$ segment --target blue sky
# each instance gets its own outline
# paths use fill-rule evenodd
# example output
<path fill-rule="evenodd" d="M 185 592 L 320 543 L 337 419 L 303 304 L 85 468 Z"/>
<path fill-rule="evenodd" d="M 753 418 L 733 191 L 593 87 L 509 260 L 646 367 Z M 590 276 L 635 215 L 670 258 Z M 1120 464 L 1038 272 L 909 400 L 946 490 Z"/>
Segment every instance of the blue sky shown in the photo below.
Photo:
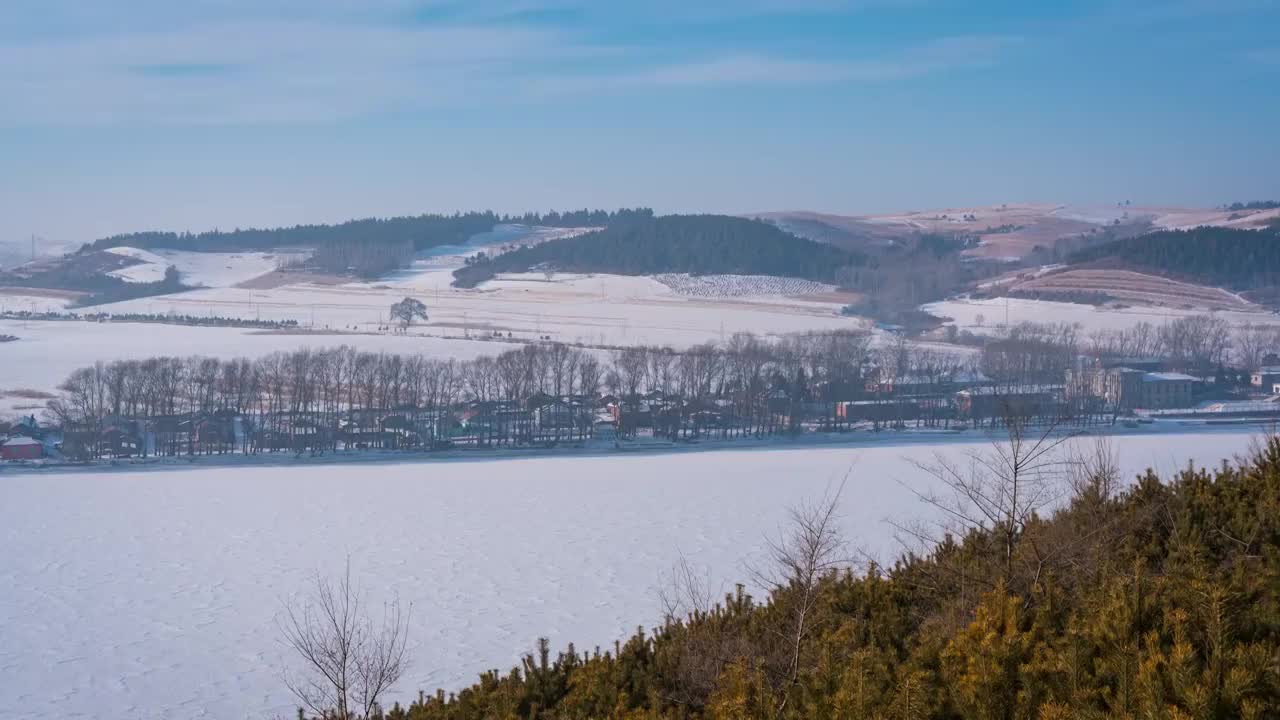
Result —
<path fill-rule="evenodd" d="M 649 205 L 663 212 L 804 209 L 854 213 L 1020 201 L 1197 204 L 1280 197 L 1280 0 L 1082 0 L 1074 2 L 923 0 L 655 0 L 621 3 L 580 0 L 136 0 L 132 1 L 4 0 L 0 16 L 0 240 L 38 235 L 71 242 L 133 229 L 205 229 L 331 221 L 354 217 L 485 208 L 514 212 L 533 209 Z"/>

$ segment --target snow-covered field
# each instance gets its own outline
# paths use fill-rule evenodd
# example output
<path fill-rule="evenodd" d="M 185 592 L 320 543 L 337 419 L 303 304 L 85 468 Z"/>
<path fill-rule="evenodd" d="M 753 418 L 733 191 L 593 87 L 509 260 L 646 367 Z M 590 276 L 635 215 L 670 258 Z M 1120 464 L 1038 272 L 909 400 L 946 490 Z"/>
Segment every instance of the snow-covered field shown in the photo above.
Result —
<path fill-rule="evenodd" d="M 151 251 L 128 247 L 115 247 L 106 251 L 116 254 L 137 259 L 140 263 L 107 273 L 133 283 L 156 282 L 162 280 L 168 267 L 175 267 L 183 283 L 195 287 L 221 288 L 239 284 L 270 272 L 276 268 L 283 255 L 299 255 L 298 251 L 270 252 L 212 253 L 161 249 Z"/>
<path fill-rule="evenodd" d="M 72 302 L 71 294 L 54 291 L 42 291 L 37 289 L 19 288 L 10 289 L 6 288 L 0 288 L 0 312 L 28 312 L 39 313 L 64 311 Z"/>
<path fill-rule="evenodd" d="M 957 327 L 977 333 L 995 333 L 1006 321 L 1006 306 L 1009 325 L 1024 322 L 1050 323 L 1055 322 L 1079 323 L 1087 331 L 1102 329 L 1123 329 L 1145 321 L 1157 325 L 1172 319 L 1204 313 L 1206 310 L 1165 307 L 1139 307 L 1111 308 L 1075 303 L 1009 298 L 989 298 L 985 299 L 953 299 L 921 306 L 925 311 L 938 316 L 950 318 Z M 1218 311 L 1213 314 L 1234 325 L 1257 324 L 1280 324 L 1280 314 L 1265 312 Z"/>
<path fill-rule="evenodd" d="M 389 306 L 409 295 L 426 302 L 431 321 L 414 332 L 437 336 L 510 334 L 513 338 L 538 339 L 548 336 L 558 341 L 591 345 L 664 344 L 686 346 L 721 338 L 738 331 L 774 334 L 861 326 L 859 321 L 840 316 L 839 298 L 798 296 L 831 290 L 828 286 L 796 280 L 741 276 L 687 279 L 681 287 L 700 287 L 700 291 L 682 292 L 652 278 L 631 276 L 527 273 L 503 275 L 474 289 L 451 288 L 452 273 L 469 254 L 583 234 L 595 228 L 549 228 L 499 224 L 491 232 L 474 235 L 466 244 L 433 248 L 421 254 L 411 267 L 378 281 L 339 284 L 297 283 L 271 288 L 232 287 L 230 282 L 199 282 L 211 278 L 212 272 L 195 273 L 197 253 L 160 251 L 154 264 L 163 276 L 163 262 L 176 265 L 188 283 L 207 285 L 208 289 L 97 306 L 101 312 L 214 315 L 296 321 L 306 328 L 367 331 L 386 325 Z M 203 266 L 217 265 L 222 260 L 202 260 Z"/>
<path fill-rule="evenodd" d="M 729 274 L 696 276 L 687 274 L 666 273 L 653 276 L 655 280 L 670 288 L 677 294 L 683 296 L 716 298 L 770 296 L 795 296 L 833 292 L 837 290 L 836 286 L 803 279 L 760 275 L 743 275 Z"/>
<path fill-rule="evenodd" d="M 0 475 L 0 718 L 260 718 L 292 716 L 292 704 L 278 677 L 284 653 L 273 620 L 284 598 L 302 590 L 313 572 L 334 573 L 346 557 L 374 601 L 394 595 L 413 603 L 410 651 L 414 667 L 398 689 L 400 699 L 437 687 L 457 688 L 488 668 L 507 669 L 544 634 L 557 648 L 573 640 L 580 651 L 602 646 L 660 618 L 656 588 L 681 554 L 725 590 L 748 576 L 743 563 L 760 551 L 765 534 L 775 531 L 788 505 L 821 495 L 829 484 L 850 473 L 840 518 L 853 546 L 881 558 L 898 552 L 885 518 L 924 518 L 928 514 L 902 482 L 920 488 L 926 480 L 909 458 L 927 459 L 935 447 L 911 445 L 842 449 L 727 451 L 688 455 L 612 456 L 385 465 L 199 469 L 120 473 Z M 1249 447 L 1248 433 L 1118 437 L 1125 471 L 1181 469 L 1189 459 L 1210 466 Z M 965 445 L 941 446 L 946 453 L 961 453 Z"/>
<path fill-rule="evenodd" d="M 335 285 L 297 284 L 268 289 L 222 287 L 98 306 L 104 312 L 171 312 L 193 315 L 214 315 L 296 321 L 307 328 L 372 330 L 385 323 L 389 306 L 409 295 L 427 304 L 430 321 L 417 331 L 437 335 L 512 333 L 515 338 L 533 339 L 548 335 L 557 340 L 597 345 L 648 343 L 688 346 L 740 331 L 774 334 L 811 330 L 860 327 L 859 321 L 839 316 L 840 303 L 823 299 L 731 298 L 702 298 L 681 296 L 652 278 L 608 275 L 555 274 L 549 277 L 536 273 L 505 275 L 474 289 L 451 288 L 451 258 L 426 258 L 414 267 L 383 280 Z"/>

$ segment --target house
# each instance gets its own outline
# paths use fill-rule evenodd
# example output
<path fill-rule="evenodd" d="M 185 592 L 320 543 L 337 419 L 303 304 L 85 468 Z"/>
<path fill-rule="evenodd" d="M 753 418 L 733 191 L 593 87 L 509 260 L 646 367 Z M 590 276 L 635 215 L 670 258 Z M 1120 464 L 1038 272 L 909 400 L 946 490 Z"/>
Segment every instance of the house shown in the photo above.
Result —
<path fill-rule="evenodd" d="M 574 401 L 548 397 L 537 403 L 533 409 L 535 425 L 541 431 L 567 430 L 572 431 L 585 427 L 589 422 L 590 416 L 588 408 Z"/>
<path fill-rule="evenodd" d="M 955 398 L 957 416 L 974 420 L 992 419 L 1008 417 L 1033 417 L 1039 415 L 1047 415 L 1057 410 L 1057 400 L 1063 388 L 1058 385 L 1030 385 L 1017 387 L 989 386 L 974 387 L 957 392 Z"/>
<path fill-rule="evenodd" d="M 39 441 L 29 437 L 19 436 L 10 439 L 0 445 L 0 459 L 7 460 L 18 460 L 39 459 L 43 454 L 43 446 Z"/>
<path fill-rule="evenodd" d="M 1105 370 L 1102 374 L 1102 393 L 1098 396 L 1103 397 L 1109 407 L 1119 410 L 1129 410 L 1146 404 L 1144 392 L 1144 380 L 1149 372 L 1142 369 L 1125 367 L 1115 367 Z"/>
<path fill-rule="evenodd" d="M 592 428 L 592 439 L 602 443 L 616 443 L 618 440 L 618 435 L 616 425 L 610 421 L 601 419 L 594 422 Z"/>
<path fill-rule="evenodd" d="M 1263 366 L 1251 374 L 1251 385 L 1262 389 L 1271 388 L 1278 383 L 1280 383 L 1280 366 Z"/>
<path fill-rule="evenodd" d="M 1197 379 L 1180 373 L 1154 372 L 1127 366 L 1115 366 L 1103 369 L 1088 369 L 1077 371 L 1067 370 L 1067 397 L 1071 399 L 1086 398 L 1102 398 L 1108 407 L 1117 410 L 1131 410 L 1137 408 L 1154 409 L 1191 406 L 1192 392 Z"/>
<path fill-rule="evenodd" d="M 1150 357 L 1127 357 L 1125 358 L 1116 358 L 1100 359 L 1096 361 L 1097 366 L 1103 369 L 1127 368 L 1146 372 L 1158 372 L 1166 369 L 1167 365 L 1165 359 Z"/>
<path fill-rule="evenodd" d="M 870 400 L 848 401 L 836 403 L 835 414 L 837 419 L 846 422 L 872 421 L 877 422 L 910 421 L 920 417 L 920 405 L 917 401 L 905 400 Z"/>
<path fill-rule="evenodd" d="M 1151 409 L 1189 407 L 1192 403 L 1192 388 L 1197 379 L 1191 376 L 1178 373 L 1155 373 L 1149 372 L 1143 374 L 1141 378 L 1142 383 L 1140 407 Z"/>
<path fill-rule="evenodd" d="M 463 412 L 460 419 L 462 428 L 465 434 L 472 437 L 525 442 L 532 439 L 536 414 L 523 408 L 520 403 L 486 401 L 477 403 Z"/>

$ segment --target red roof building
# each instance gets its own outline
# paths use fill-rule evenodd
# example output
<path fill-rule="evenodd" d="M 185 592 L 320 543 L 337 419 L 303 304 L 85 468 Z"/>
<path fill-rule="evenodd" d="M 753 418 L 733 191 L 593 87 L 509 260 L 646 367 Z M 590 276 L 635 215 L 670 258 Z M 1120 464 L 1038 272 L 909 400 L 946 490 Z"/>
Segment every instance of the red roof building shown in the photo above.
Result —
<path fill-rule="evenodd" d="M 42 455 L 43 447 L 40 441 L 26 437 L 14 437 L 0 445 L 0 459 L 8 460 L 39 459 Z"/>

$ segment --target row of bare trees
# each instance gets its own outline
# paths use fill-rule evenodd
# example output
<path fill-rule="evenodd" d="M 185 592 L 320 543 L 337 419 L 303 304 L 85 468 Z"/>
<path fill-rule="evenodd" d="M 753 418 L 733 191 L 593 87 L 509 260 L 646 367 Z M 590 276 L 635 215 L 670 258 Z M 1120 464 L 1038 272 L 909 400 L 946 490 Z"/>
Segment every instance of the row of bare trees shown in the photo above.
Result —
<path fill-rule="evenodd" d="M 1280 351 L 1280 326 L 1264 324 L 1232 325 L 1216 315 L 1194 315 L 1170 320 L 1158 325 L 1145 321 L 1125 328 L 1100 329 L 1084 334 L 1078 324 L 1025 322 L 1010 327 L 1001 335 L 984 341 L 981 353 L 981 368 L 986 375 L 995 380 L 1030 382 L 1061 382 L 1064 373 L 1080 355 L 1112 360 L 1129 359 L 1162 360 L 1169 368 L 1205 375 L 1226 367 L 1251 372 Z"/>
<path fill-rule="evenodd" d="M 668 347 L 629 347 L 605 353 L 553 342 L 534 344 L 465 362 L 424 356 L 363 352 L 349 346 L 275 353 L 255 360 L 165 357 L 96 364 L 73 372 L 49 406 L 51 417 L 74 434 L 76 454 L 89 459 L 122 453 L 167 455 L 287 450 L 324 452 L 346 447 L 425 446 L 458 440 L 483 446 L 582 439 L 588 435 L 603 392 L 616 398 L 620 431 L 629 436 L 643 426 L 666 438 L 758 436 L 799 432 L 806 425 L 840 431 L 861 420 L 879 425 L 941 425 L 956 417 L 952 399 L 960 379 L 1010 388 L 1058 384 L 1083 352 L 1115 357 L 1166 356 L 1176 367 L 1202 370 L 1222 364 L 1233 348 L 1247 368 L 1279 349 L 1280 334 L 1272 327 L 1248 326 L 1231 331 L 1220 319 L 1202 316 L 1082 336 L 1078 325 L 1023 323 L 988 341 L 976 356 L 891 335 L 878 344 L 864 331 L 806 333 L 768 339 L 741 332 L 723 343 L 708 343 L 677 351 Z M 531 410 L 549 403 L 558 410 L 557 421 L 530 417 Z M 850 401 L 877 406 L 849 411 Z M 461 434 L 458 425 L 466 419 L 470 430 Z"/>
<path fill-rule="evenodd" d="M 1197 315 L 1170 320 L 1161 325 L 1144 322 L 1123 329 L 1100 329 L 1089 334 L 1084 345 L 1091 354 L 1106 357 L 1131 358 L 1160 358 L 1168 360 L 1177 369 L 1196 372 L 1206 372 L 1225 365 L 1248 371 L 1256 370 L 1269 356 L 1280 352 L 1280 326 L 1263 324 L 1249 324 L 1233 327 L 1222 318 L 1211 315 Z"/>
<path fill-rule="evenodd" d="M 834 400 L 858 389 L 871 336 L 861 332 L 798 336 L 771 343 L 748 335 L 736 336 L 724 346 L 702 345 L 680 353 L 668 348 L 635 347 L 606 354 L 557 343 L 534 344 L 467 362 L 421 356 L 362 352 L 350 347 L 275 353 L 255 360 L 169 357 L 99 363 L 72 372 L 48 408 L 54 420 L 79 436 L 84 457 L 100 457 L 118 450 L 119 435 L 136 435 L 134 452 L 161 455 L 289 450 L 335 451 L 345 438 L 364 437 L 385 430 L 389 415 L 418 434 L 426 429 L 425 443 L 452 436 L 460 409 L 471 405 L 488 418 L 476 443 L 516 442 L 533 399 L 573 400 L 573 418 L 589 417 L 604 392 L 625 398 L 623 416 L 639 411 L 638 400 L 645 393 L 669 399 L 653 405 L 685 408 L 688 422 L 695 403 L 729 398 L 734 413 L 746 417 L 740 432 L 777 431 L 789 408 L 765 405 L 765 392 L 783 382 L 795 397 L 808 396 L 809 378 L 821 378 L 830 386 L 826 395 Z M 590 428 L 557 424 L 552 439 L 578 438 Z"/>

